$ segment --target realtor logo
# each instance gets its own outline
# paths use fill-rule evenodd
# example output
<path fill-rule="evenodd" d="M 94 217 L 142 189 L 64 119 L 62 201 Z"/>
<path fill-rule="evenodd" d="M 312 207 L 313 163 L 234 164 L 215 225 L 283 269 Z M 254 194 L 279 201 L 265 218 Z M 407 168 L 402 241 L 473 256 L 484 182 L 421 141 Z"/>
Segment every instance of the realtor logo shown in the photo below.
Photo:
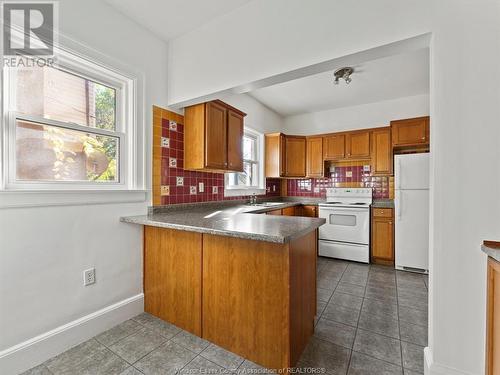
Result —
<path fill-rule="evenodd" d="M 56 11 L 57 3 L 51 2 L 21 2 L 23 1 L 10 2 L 6 1 L 1 3 L 2 11 L 2 18 L 4 26 L 3 33 L 3 49 L 4 55 L 17 56 L 21 55 L 28 56 L 36 56 L 45 57 L 54 55 Z"/>

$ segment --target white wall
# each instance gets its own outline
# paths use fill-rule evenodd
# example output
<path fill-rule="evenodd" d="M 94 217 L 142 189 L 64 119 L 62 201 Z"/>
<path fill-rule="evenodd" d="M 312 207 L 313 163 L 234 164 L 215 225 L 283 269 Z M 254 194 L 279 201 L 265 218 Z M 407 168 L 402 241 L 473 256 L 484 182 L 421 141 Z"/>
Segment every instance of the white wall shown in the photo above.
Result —
<path fill-rule="evenodd" d="M 431 369 L 433 373 L 452 374 L 484 374 L 485 320 L 486 256 L 480 252 L 480 244 L 485 239 L 499 240 L 500 236 L 500 144 L 500 43 L 500 2 L 493 0 L 468 1 L 464 0 L 434 1 L 433 18 L 433 40 L 431 48 L 431 141 L 433 173 L 431 183 L 433 188 L 431 266 L 430 340 L 429 345 L 434 363 Z M 478 65 L 484 74 L 477 75 L 465 73 L 477 70 Z"/>
<path fill-rule="evenodd" d="M 388 126 L 391 120 L 401 119 L 429 115 L 429 95 L 419 95 L 417 96 L 407 97 L 373 103 L 303 114 L 285 117 L 283 132 L 289 134 L 317 134 L 349 130 L 368 128 Z"/>
<path fill-rule="evenodd" d="M 244 120 L 244 125 L 256 130 L 265 133 L 282 131 L 284 124 L 284 119 L 278 114 L 247 94 L 241 94 L 239 95 L 234 95 L 220 98 L 225 102 L 239 109 L 247 114 Z"/>
<path fill-rule="evenodd" d="M 65 206 L 0 209 L 0 354 L 6 354 L 15 345 L 135 295 L 142 293 L 142 228 L 118 222 L 120 216 L 145 213 L 149 202 L 145 201 L 137 203 L 121 203 L 97 205 Z M 139 125 L 139 137 L 140 155 L 139 168 L 150 164 L 149 159 L 151 124 L 151 105 L 167 106 L 167 45 L 99 0 L 64 0 L 60 3 L 59 22 L 61 33 L 93 48 L 122 64 L 143 73 L 145 88 L 143 99 L 139 104 L 145 114 Z M 9 356 L 0 359 L 0 373 L 7 374 L 29 367 L 44 359 L 41 355 L 22 357 L 22 363 L 11 361 Z M 91 266 L 96 266 L 97 284 L 84 288 L 82 271 Z M 90 329 L 78 336 L 69 338 L 64 345 L 75 344 L 93 333 Z M 47 352 L 41 349 L 37 352 L 45 354 L 62 349 L 55 345 Z M 0 201 L 8 200 L 6 193 L 0 193 Z M 141 135 L 145 126 L 145 138 Z M 149 170 L 146 179 L 149 186 Z"/>
<path fill-rule="evenodd" d="M 172 41 L 169 45 L 169 103 L 173 104 L 244 84 L 309 65 L 428 32 L 430 28 L 429 0 L 380 0 L 376 1 L 368 0 L 316 0 L 312 1 L 294 0 L 254 0 L 244 6 L 211 21 L 199 28 Z"/>

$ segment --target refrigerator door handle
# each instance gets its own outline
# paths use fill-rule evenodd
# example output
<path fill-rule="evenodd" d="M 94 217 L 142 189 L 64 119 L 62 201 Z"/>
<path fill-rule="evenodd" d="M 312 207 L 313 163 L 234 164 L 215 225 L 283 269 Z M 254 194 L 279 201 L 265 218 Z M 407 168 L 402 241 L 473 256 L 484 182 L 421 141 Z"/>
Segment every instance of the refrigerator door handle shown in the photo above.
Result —
<path fill-rule="evenodd" d="M 398 195 L 396 196 L 397 202 L 397 218 L 400 219 L 401 219 L 402 211 L 402 196 L 401 191 L 398 190 L 396 193 Z"/>
<path fill-rule="evenodd" d="M 398 158 L 396 158 L 396 176 L 397 176 L 396 180 L 397 184 L 396 189 L 400 189 L 401 187 L 401 160 Z"/>

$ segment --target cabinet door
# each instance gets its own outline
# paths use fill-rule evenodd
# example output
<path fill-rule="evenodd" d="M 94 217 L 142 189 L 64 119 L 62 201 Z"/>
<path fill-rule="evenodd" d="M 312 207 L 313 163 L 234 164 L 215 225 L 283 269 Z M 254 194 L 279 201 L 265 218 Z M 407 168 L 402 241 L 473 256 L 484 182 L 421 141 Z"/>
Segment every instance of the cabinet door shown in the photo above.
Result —
<path fill-rule="evenodd" d="M 296 207 L 287 207 L 282 209 L 282 215 L 285 216 L 295 216 L 296 214 Z"/>
<path fill-rule="evenodd" d="M 306 173 L 306 141 L 305 137 L 293 137 L 285 136 L 285 175 L 288 177 L 304 177 Z"/>
<path fill-rule="evenodd" d="M 372 223 L 372 232 L 373 236 L 372 241 L 372 257 L 374 258 L 392 262 L 394 261 L 394 248 L 393 239 L 394 227 L 392 218 L 384 218 L 374 217 Z"/>
<path fill-rule="evenodd" d="M 275 210 L 266 212 L 267 215 L 275 215 L 279 216 L 282 215 L 282 211 L 280 208 L 279 210 Z"/>
<path fill-rule="evenodd" d="M 227 129 L 227 159 L 228 165 L 227 169 L 233 171 L 243 171 L 243 157 L 242 153 L 243 133 L 243 116 L 233 111 L 229 110 L 228 112 Z"/>
<path fill-rule="evenodd" d="M 219 104 L 210 101 L 206 106 L 205 137 L 205 163 L 207 168 L 220 169 L 227 169 L 227 109 Z"/>
<path fill-rule="evenodd" d="M 323 139 L 320 137 L 315 137 L 313 138 L 308 138 L 307 141 L 307 158 L 306 156 L 307 166 L 306 175 L 309 177 L 323 177 Z"/>
<path fill-rule="evenodd" d="M 362 158 L 370 158 L 370 132 L 353 132 L 353 133 L 347 133 L 346 144 L 347 158 L 353 159 Z"/>
<path fill-rule="evenodd" d="M 325 136 L 323 139 L 323 155 L 324 159 L 332 160 L 341 159 L 345 158 L 345 134 L 338 134 L 336 135 Z"/>
<path fill-rule="evenodd" d="M 429 143 L 429 117 L 422 117 L 418 118 L 393 121 L 391 121 L 392 135 L 392 145 L 395 147 L 401 146 L 424 145 Z"/>
<path fill-rule="evenodd" d="M 377 130 L 373 131 L 372 136 L 372 143 L 373 147 L 372 154 L 372 166 L 373 168 L 372 173 L 375 175 L 392 175 L 393 173 L 392 147 L 391 140 L 391 133 L 390 128 L 383 128 L 385 129 Z"/>
<path fill-rule="evenodd" d="M 317 207 L 312 205 L 306 205 L 301 207 L 301 215 L 299 216 L 310 217 L 317 217 Z"/>

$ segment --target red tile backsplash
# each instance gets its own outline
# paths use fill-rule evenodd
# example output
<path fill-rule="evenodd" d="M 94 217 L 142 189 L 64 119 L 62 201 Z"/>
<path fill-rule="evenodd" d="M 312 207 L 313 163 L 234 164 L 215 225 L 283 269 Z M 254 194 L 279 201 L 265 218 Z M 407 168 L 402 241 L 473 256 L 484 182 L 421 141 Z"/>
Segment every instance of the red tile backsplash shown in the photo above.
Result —
<path fill-rule="evenodd" d="M 390 176 L 372 176 L 370 172 L 363 172 L 363 166 L 336 166 L 334 172 L 330 174 L 330 178 L 294 179 L 287 180 L 287 196 L 298 196 L 324 198 L 326 197 L 326 188 L 345 187 L 364 187 L 373 188 L 373 199 L 387 199 L 390 195 Z M 353 177 L 346 177 L 351 173 Z"/>
<path fill-rule="evenodd" d="M 169 186 L 169 195 L 161 197 L 161 205 L 184 203 L 189 203 L 226 200 L 236 200 L 246 198 L 245 196 L 228 197 L 224 197 L 224 174 L 218 173 L 188 171 L 183 169 L 184 159 L 184 126 L 181 124 L 176 124 L 176 131 L 174 124 L 165 119 L 162 119 L 162 138 L 168 138 L 169 147 L 162 147 L 161 176 L 161 186 Z M 280 179 L 266 179 L 266 196 L 280 196 Z M 198 192 L 200 182 L 204 183 L 204 192 Z M 177 177 L 182 178 L 182 187 L 177 184 Z M 190 187 L 194 187 L 195 193 L 191 194 Z"/>

